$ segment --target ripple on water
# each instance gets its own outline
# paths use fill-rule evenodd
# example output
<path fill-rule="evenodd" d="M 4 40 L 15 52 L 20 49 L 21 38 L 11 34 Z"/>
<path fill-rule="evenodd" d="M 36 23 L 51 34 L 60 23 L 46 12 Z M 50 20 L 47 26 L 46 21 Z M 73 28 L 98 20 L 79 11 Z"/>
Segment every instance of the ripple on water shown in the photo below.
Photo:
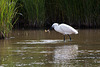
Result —
<path fill-rule="evenodd" d="M 21 42 L 17 42 L 16 44 L 45 44 L 52 43 L 50 44 L 55 43 L 59 43 L 64 41 L 62 40 L 25 40 Z"/>
<path fill-rule="evenodd" d="M 76 59 L 78 54 L 78 45 L 65 45 L 67 46 L 62 46 L 61 48 L 61 45 L 59 49 L 59 47 L 54 50 L 54 61 L 57 63 L 66 63 L 70 62 L 71 59 Z"/>

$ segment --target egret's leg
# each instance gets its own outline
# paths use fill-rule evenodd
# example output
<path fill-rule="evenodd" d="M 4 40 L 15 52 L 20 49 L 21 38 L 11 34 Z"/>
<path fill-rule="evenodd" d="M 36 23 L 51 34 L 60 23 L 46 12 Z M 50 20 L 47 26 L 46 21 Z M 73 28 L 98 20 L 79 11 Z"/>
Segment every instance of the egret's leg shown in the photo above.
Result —
<path fill-rule="evenodd" d="M 68 35 L 70 39 L 71 42 L 71 38 L 69 34 Z"/>
<path fill-rule="evenodd" d="M 65 34 L 64 36 L 64 42 L 65 40 Z"/>

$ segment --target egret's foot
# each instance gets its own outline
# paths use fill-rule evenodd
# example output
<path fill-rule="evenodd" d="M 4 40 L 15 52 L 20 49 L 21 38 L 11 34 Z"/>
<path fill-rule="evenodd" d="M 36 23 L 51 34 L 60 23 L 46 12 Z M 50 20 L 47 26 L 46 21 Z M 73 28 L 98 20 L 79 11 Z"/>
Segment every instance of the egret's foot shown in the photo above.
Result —
<path fill-rule="evenodd" d="M 63 41 L 66 42 L 66 40 Z"/>
<path fill-rule="evenodd" d="M 64 41 L 66 41 L 65 38 L 65 34 L 64 37 Z"/>
<path fill-rule="evenodd" d="M 70 39 L 71 42 L 71 38 L 69 34 L 68 35 Z"/>
<path fill-rule="evenodd" d="M 69 36 L 70 37 L 70 41 L 72 41 L 71 37 Z"/>

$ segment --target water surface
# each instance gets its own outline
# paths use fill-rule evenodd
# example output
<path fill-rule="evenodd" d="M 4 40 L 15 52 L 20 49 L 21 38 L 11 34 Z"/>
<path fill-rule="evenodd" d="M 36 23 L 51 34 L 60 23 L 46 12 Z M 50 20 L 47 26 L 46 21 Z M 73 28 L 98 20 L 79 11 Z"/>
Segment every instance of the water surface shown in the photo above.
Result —
<path fill-rule="evenodd" d="M 63 41 L 63 35 L 60 34 L 54 31 L 52 31 L 49 33 L 45 33 L 44 30 L 13 30 L 11 34 L 10 33 L 10 37 L 4 40 L 0 40 L 0 67 L 99 67 L 100 65 L 100 30 L 95 30 L 96 29 L 92 30 L 79 30 L 79 34 L 77 35 L 71 35 L 72 39 L 72 41 L 71 42 L 68 36 L 66 36 L 66 42 Z"/>

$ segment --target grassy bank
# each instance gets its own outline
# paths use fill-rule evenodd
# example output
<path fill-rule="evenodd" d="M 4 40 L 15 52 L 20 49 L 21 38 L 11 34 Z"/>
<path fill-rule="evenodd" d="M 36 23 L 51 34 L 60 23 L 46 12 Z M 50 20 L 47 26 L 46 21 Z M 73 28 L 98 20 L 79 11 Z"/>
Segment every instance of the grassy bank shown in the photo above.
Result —
<path fill-rule="evenodd" d="M 13 26 L 12 22 L 14 17 L 15 17 L 16 13 L 15 4 L 16 6 L 16 1 L 14 0 L 0 0 L 0 38 L 4 38 L 8 36 L 8 34 L 10 31 L 10 29 L 11 31 Z"/>

